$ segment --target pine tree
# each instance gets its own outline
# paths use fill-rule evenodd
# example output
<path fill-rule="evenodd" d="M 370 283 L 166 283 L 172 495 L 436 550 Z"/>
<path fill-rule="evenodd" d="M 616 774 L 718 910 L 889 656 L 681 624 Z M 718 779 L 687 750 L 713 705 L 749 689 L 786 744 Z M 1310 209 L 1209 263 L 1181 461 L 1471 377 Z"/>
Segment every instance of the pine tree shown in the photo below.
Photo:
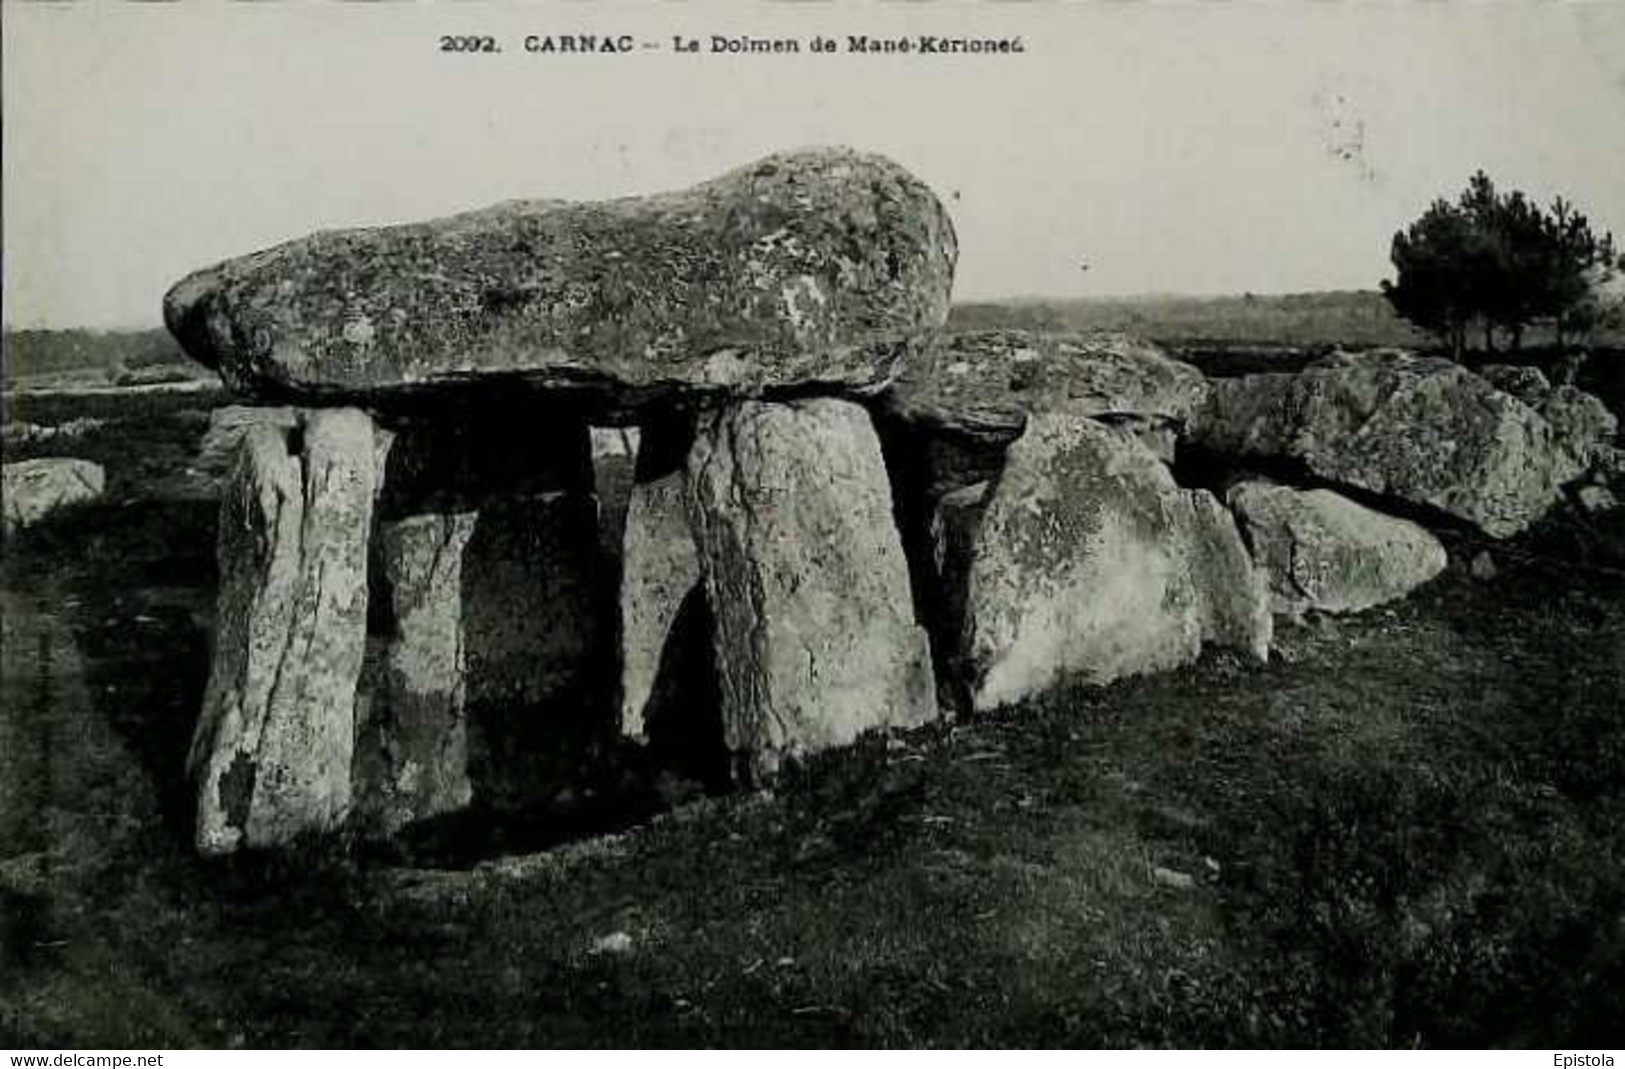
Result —
<path fill-rule="evenodd" d="M 1397 314 L 1446 342 L 1458 360 L 1464 353 L 1470 327 L 1481 327 L 1485 351 L 1493 351 L 1495 330 L 1503 331 L 1513 349 L 1520 348 L 1526 326 L 1543 321 L 1555 327 L 1559 345 L 1596 325 L 1601 307 L 1594 295 L 1621 266 L 1610 233 L 1597 237 L 1585 216 L 1560 197 L 1547 214 L 1519 190 L 1501 195 L 1487 174 L 1479 170 L 1454 203 L 1438 198 L 1414 223 L 1394 236 L 1390 254 L 1397 280 L 1382 282 L 1382 290 Z"/>

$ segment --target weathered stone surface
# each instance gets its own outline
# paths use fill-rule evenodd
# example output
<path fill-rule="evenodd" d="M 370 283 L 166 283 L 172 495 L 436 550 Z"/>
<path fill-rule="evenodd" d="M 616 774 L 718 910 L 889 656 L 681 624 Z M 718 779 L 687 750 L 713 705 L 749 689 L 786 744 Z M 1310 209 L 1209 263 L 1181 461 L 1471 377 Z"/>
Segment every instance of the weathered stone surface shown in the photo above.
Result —
<path fill-rule="evenodd" d="M 1552 389 L 1539 406 L 1538 411 L 1551 427 L 1559 443 L 1569 451 L 1579 465 L 1588 467 L 1598 462 L 1604 451 L 1612 447 L 1618 428 L 1618 420 L 1600 399 L 1573 386 L 1561 385 Z"/>
<path fill-rule="evenodd" d="M 376 478 L 376 461 L 371 421 L 359 411 L 339 409 L 307 413 L 297 434 L 263 424 L 249 428 L 221 506 L 219 560 L 221 574 L 214 659 L 189 763 L 198 787 L 197 846 L 206 853 L 285 844 L 301 833 L 331 830 L 345 817 L 350 801 L 356 689 L 364 651 L 367 606 L 366 557 Z"/>
<path fill-rule="evenodd" d="M 421 515 L 380 524 L 374 564 L 389 604 L 386 623 L 373 634 L 358 721 L 355 769 L 356 818 L 365 831 L 388 834 L 411 822 L 462 809 L 475 800 L 496 811 L 539 806 L 575 780 L 603 715 L 606 697 L 595 682 L 601 672 L 597 646 L 604 616 L 591 594 L 590 499 L 560 493 L 489 504 L 475 512 Z"/>
<path fill-rule="evenodd" d="M 1532 408 L 1539 408 L 1551 391 L 1551 384 L 1544 374 L 1536 368 L 1522 365 L 1493 364 L 1479 368 L 1479 374 L 1497 388 L 1515 397 Z"/>
<path fill-rule="evenodd" d="M 959 652 L 958 645 L 964 630 L 969 567 L 974 555 L 976 540 L 992 487 L 985 482 L 957 489 L 944 495 L 936 502 L 930 522 L 930 537 L 933 596 L 922 602 L 922 609 L 930 608 L 925 620 L 936 641 L 935 649 L 941 661 L 956 662 Z M 951 670 L 957 675 L 957 669 L 950 663 Z"/>
<path fill-rule="evenodd" d="M 1190 570 L 1196 594 L 1202 641 L 1246 653 L 1261 662 L 1267 660 L 1274 633 L 1266 577 L 1249 552 L 1233 514 L 1212 494 L 1204 490 L 1184 491 L 1191 508 L 1191 525 L 1188 535 Z"/>
<path fill-rule="evenodd" d="M 620 596 L 620 676 L 619 699 L 621 730 L 628 738 L 646 739 L 646 721 L 659 717 L 649 706 L 680 609 L 701 583 L 700 561 L 687 515 L 685 475 L 679 470 L 633 486 L 624 531 Z"/>
<path fill-rule="evenodd" d="M 1543 514 L 1557 498 L 1560 486 L 1579 473 L 1578 463 L 1557 439 L 1548 423 L 1529 407 L 1452 362 L 1394 350 L 1377 350 L 1360 354 L 1341 353 L 1319 360 L 1298 374 L 1263 374 L 1215 381 L 1192 434 L 1199 445 L 1220 454 L 1296 461 L 1321 478 L 1446 512 L 1474 524 L 1495 538 L 1513 535 Z"/>
<path fill-rule="evenodd" d="M 390 633 L 372 643 L 357 711 L 354 797 L 356 823 L 372 832 L 392 833 L 410 822 L 466 808 L 473 795 L 468 773 L 467 670 L 464 634 L 463 589 L 465 551 L 478 519 L 478 512 L 430 514 L 379 524 L 373 550 L 389 605 Z"/>
<path fill-rule="evenodd" d="M 637 409 L 679 396 L 756 395 L 792 387 L 869 392 L 888 382 L 900 357 L 945 320 L 957 248 L 951 222 L 933 193 L 906 171 L 884 158 L 843 149 L 814 149 L 772 156 L 684 191 L 594 203 L 517 201 L 422 224 L 320 233 L 200 271 L 177 284 L 165 298 L 165 321 L 191 356 L 217 369 L 235 389 L 291 397 L 382 397 L 491 381 L 574 393 L 604 421 L 628 421 Z"/>
<path fill-rule="evenodd" d="M 1577 503 L 1588 513 L 1596 514 L 1610 511 L 1618 507 L 1618 499 L 1608 487 L 1595 484 L 1589 484 L 1579 488 L 1575 495 Z"/>
<path fill-rule="evenodd" d="M 1172 359 L 1153 344 L 1118 333 L 1056 334 L 1009 330 L 959 332 L 943 336 L 919 358 L 911 361 L 880 399 L 883 413 L 908 425 L 945 432 L 972 443 L 1003 447 L 1019 437 L 1029 415 L 1059 409 L 1093 417 L 1127 417 L 1182 426 L 1204 402 L 1208 382 L 1196 368 Z"/>
<path fill-rule="evenodd" d="M 1234 486 L 1227 495 L 1256 561 L 1268 574 L 1273 611 L 1297 617 L 1308 609 L 1334 613 L 1359 611 L 1397 599 L 1441 573 L 1447 563 L 1447 553 L 1435 537 L 1416 523 L 1384 515 L 1325 489 L 1305 491 L 1256 480 Z"/>
<path fill-rule="evenodd" d="M 1597 480 L 1617 489 L 1625 489 L 1625 448 L 1617 446 L 1601 446 L 1596 450 L 1592 465 L 1593 474 Z"/>
<path fill-rule="evenodd" d="M 1032 417 L 1022 437 L 1012 446 L 1004 472 L 989 499 L 973 544 L 967 582 L 963 662 L 976 710 L 1017 702 L 1068 678 L 1100 684 L 1127 675 L 1169 668 L 1196 659 L 1205 640 L 1226 642 L 1260 657 L 1268 652 L 1269 620 L 1262 579 L 1251 566 L 1232 523 L 1206 491 L 1182 491 L 1162 463 L 1129 433 L 1074 414 L 1054 412 Z"/>
<path fill-rule="evenodd" d="M 1553 386 L 1539 369 L 1518 365 L 1488 365 L 1480 369 L 1480 374 L 1499 389 L 1515 397 L 1539 413 L 1551 426 L 1556 438 L 1583 467 L 1593 465 L 1613 442 L 1618 430 L 1618 420 L 1600 399 L 1572 385 Z"/>
<path fill-rule="evenodd" d="M 0 492 L 3 496 L 3 520 L 5 533 L 9 534 L 37 523 L 59 510 L 100 498 L 105 489 L 105 470 L 99 465 L 83 459 L 52 457 L 7 463 L 0 467 Z"/>
<path fill-rule="evenodd" d="M 636 427 L 594 427 L 590 429 L 594 491 L 598 504 L 598 525 L 600 556 L 610 574 L 618 572 L 622 538 L 633 482 L 640 433 Z"/>
<path fill-rule="evenodd" d="M 492 809 L 513 810 L 544 803 L 576 774 L 595 733 L 607 730 L 608 684 L 602 682 L 606 613 L 599 579 L 588 428 L 579 419 L 501 406 L 394 420 L 378 498 L 370 577 L 373 602 L 358 716 L 354 816 L 363 831 L 388 834 L 404 825 L 478 803 Z"/>
<path fill-rule="evenodd" d="M 866 729 L 921 724 L 937 712 L 927 636 L 915 623 L 906 571 L 877 436 L 864 409 L 840 400 L 820 399 L 790 404 L 741 402 L 703 420 L 688 460 L 689 509 L 709 602 L 713 610 L 726 745 L 761 772 L 772 770 L 782 757 L 848 743 Z"/>
<path fill-rule="evenodd" d="M 251 426 L 265 425 L 289 432 L 300 424 L 299 410 L 290 406 L 261 406 L 227 405 L 209 412 L 209 423 L 192 466 L 198 477 L 217 489 L 232 472 L 240 444 Z"/>

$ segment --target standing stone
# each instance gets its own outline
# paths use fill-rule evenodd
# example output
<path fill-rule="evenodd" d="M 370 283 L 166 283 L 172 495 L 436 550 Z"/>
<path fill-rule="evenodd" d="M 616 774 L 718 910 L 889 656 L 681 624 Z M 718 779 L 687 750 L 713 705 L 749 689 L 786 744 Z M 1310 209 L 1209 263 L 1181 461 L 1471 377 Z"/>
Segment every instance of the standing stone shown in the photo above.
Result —
<path fill-rule="evenodd" d="M 1274 612 L 1297 617 L 1308 609 L 1334 613 L 1359 611 L 1400 598 L 1440 573 L 1447 564 L 1447 552 L 1434 536 L 1416 523 L 1378 513 L 1325 489 L 1305 491 L 1255 480 L 1234 486 L 1227 495 L 1256 559 L 1268 575 Z"/>
<path fill-rule="evenodd" d="M 357 710 L 358 740 L 355 766 L 356 809 L 361 825 L 388 835 L 409 822 L 463 809 L 473 797 L 468 773 L 467 678 L 462 597 L 465 551 L 478 519 L 478 512 L 421 515 L 379 524 L 374 551 L 394 630 L 386 641 L 378 642 L 369 660 L 379 665 L 368 675 Z"/>
<path fill-rule="evenodd" d="M 620 616 L 621 683 L 619 696 L 621 731 L 629 738 L 646 741 L 648 721 L 658 719 L 658 711 L 649 707 L 681 607 L 701 583 L 700 563 L 685 504 L 686 490 L 684 473 L 680 468 L 648 482 L 634 483 L 628 507 L 623 546 Z"/>
<path fill-rule="evenodd" d="M 298 427 L 301 417 L 300 410 L 291 406 L 251 406 L 234 404 L 213 409 L 209 414 L 209 424 L 188 472 L 202 492 L 218 494 L 227 478 L 231 475 L 242 440 L 250 428 L 259 425 L 267 425 L 290 431 Z"/>
<path fill-rule="evenodd" d="M 1269 627 L 1264 588 L 1230 522 L 1207 493 L 1180 490 L 1166 467 L 1130 433 L 1065 411 L 1032 417 L 1023 436 L 1012 446 L 1004 473 L 993 490 L 977 532 L 967 572 L 963 661 L 975 709 L 983 710 L 1019 701 L 1068 678 L 1100 684 L 1127 675 L 1167 669 L 1196 659 L 1205 640 L 1221 641 L 1263 658 L 1268 653 Z"/>
<path fill-rule="evenodd" d="M 694 439 L 694 419 L 681 413 L 644 425 L 641 433 L 620 555 L 617 701 L 622 736 L 646 746 L 656 761 L 705 782 L 725 785 L 729 777 L 718 700 L 718 677 L 712 640 L 713 621 L 701 576 L 699 557 L 689 518 L 684 467 Z"/>
<path fill-rule="evenodd" d="M 823 399 L 788 404 L 742 402 L 703 420 L 688 459 L 689 507 L 714 622 L 726 745 L 760 773 L 771 772 L 784 757 L 848 743 L 866 729 L 919 725 L 935 716 L 936 704 L 927 637 L 916 624 L 878 438 L 865 410 L 848 402 Z"/>
<path fill-rule="evenodd" d="M 932 596 L 921 601 L 932 610 L 926 621 L 934 637 L 940 667 L 958 654 L 957 645 L 964 628 L 969 565 L 974 555 L 976 540 L 991 491 L 991 484 L 985 482 L 960 488 L 944 495 L 938 500 L 930 521 L 931 573 Z"/>
<path fill-rule="evenodd" d="M 1266 576 L 1249 552 L 1233 513 L 1207 490 L 1184 491 L 1191 508 L 1191 525 L 1189 538 L 1191 574 L 1196 591 L 1202 640 L 1249 655 L 1259 662 L 1267 661 L 1274 630 Z"/>
<path fill-rule="evenodd" d="M 634 427 L 592 427 L 590 433 L 594 492 L 598 503 L 598 525 L 600 557 L 609 576 L 618 573 L 623 532 L 634 478 L 635 465 L 639 447 L 639 430 Z"/>
<path fill-rule="evenodd" d="M 219 556 L 221 578 L 213 665 L 189 763 L 198 785 L 197 845 L 205 854 L 286 844 L 302 833 L 332 830 L 344 818 L 350 804 L 356 689 L 364 652 L 367 605 L 366 560 L 376 477 L 373 431 L 369 417 L 353 409 L 307 412 L 297 433 L 266 424 L 249 428 L 221 505 Z"/>
<path fill-rule="evenodd" d="M 409 822 L 458 810 L 476 801 L 491 809 L 513 811 L 543 804 L 577 775 L 594 738 L 607 733 L 608 691 L 603 671 L 605 633 L 597 577 L 596 513 L 586 424 L 557 412 L 535 413 L 520 406 L 402 421 L 396 428 L 379 494 L 372 585 L 378 604 L 371 616 L 372 652 L 359 719 L 356 785 L 358 815 L 369 830 L 390 832 Z"/>

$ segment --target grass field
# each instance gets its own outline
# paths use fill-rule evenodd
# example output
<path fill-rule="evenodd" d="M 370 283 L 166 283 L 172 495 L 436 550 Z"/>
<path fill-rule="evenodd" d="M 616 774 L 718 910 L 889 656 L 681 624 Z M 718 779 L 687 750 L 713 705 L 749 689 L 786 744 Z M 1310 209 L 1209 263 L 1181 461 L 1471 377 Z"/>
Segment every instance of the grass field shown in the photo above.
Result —
<path fill-rule="evenodd" d="M 48 446 L 108 464 L 107 498 L 8 542 L 0 559 L 0 1047 L 128 1047 L 352 1045 L 1414 1045 L 1619 1046 L 1625 999 L 1625 514 L 1590 521 L 1567 511 L 1516 544 L 1491 548 L 1501 574 L 1483 583 L 1462 565 L 1483 546 L 1451 535 L 1452 568 L 1405 603 L 1362 616 L 1283 627 L 1268 666 L 1215 656 L 1180 671 L 1105 687 L 1064 690 L 1015 710 L 867 743 L 792 771 L 771 794 L 700 801 L 616 836 L 581 840 L 548 853 L 423 868 L 341 843 L 309 844 L 290 854 L 205 863 L 190 852 L 181 764 L 206 675 L 214 590 L 214 507 L 179 479 L 205 422 L 197 398 L 95 400 L 104 423 L 75 444 Z M 8 397 L 7 418 L 49 423 L 83 413 L 71 400 Z"/>

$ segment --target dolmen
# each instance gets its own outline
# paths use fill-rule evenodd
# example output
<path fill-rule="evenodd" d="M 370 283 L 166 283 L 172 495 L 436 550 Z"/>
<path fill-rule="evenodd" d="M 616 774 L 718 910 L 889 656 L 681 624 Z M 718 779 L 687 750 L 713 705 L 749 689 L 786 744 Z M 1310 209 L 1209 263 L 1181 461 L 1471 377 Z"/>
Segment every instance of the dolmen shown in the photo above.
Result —
<path fill-rule="evenodd" d="M 946 320 L 957 247 L 950 219 L 930 189 L 892 161 L 842 148 L 778 154 L 684 191 L 603 202 L 515 201 L 429 223 L 315 234 L 191 274 L 165 295 L 165 321 L 179 342 L 268 418 L 234 417 L 235 461 L 221 489 L 219 606 L 212 669 L 189 763 L 197 788 L 197 846 L 206 854 L 280 845 L 347 826 L 377 834 L 463 808 L 520 809 L 568 786 L 614 717 L 616 613 L 599 599 L 589 424 L 677 426 L 681 520 L 704 591 L 724 742 L 745 777 L 767 775 L 785 758 L 848 742 L 865 730 L 923 723 L 937 714 L 928 638 L 915 620 L 880 442 L 861 400 L 881 390 Z M 648 617 L 683 607 L 674 573 Z"/>
<path fill-rule="evenodd" d="M 1528 528 L 1587 472 L 1620 466 L 1613 419 L 1592 397 L 1512 372 L 1482 375 L 1403 351 L 1337 353 L 1298 372 L 1211 380 L 1153 344 L 1121 334 L 946 329 L 957 242 L 943 205 L 922 182 L 888 159 L 842 148 L 777 154 L 685 191 L 595 203 L 516 201 L 423 224 L 316 234 L 194 273 L 166 295 L 165 320 L 190 355 L 216 369 L 241 402 L 214 415 L 199 468 L 220 494 L 218 613 L 210 677 L 190 756 L 202 852 L 272 847 L 340 830 L 374 838 L 459 812 L 523 813 L 572 794 L 612 752 L 677 755 L 698 778 L 758 785 L 788 762 L 882 731 L 1018 704 L 1063 682 L 1097 684 L 1192 663 L 1209 649 L 1264 663 L 1278 622 L 1312 612 L 1359 612 L 1404 596 L 1442 572 L 1448 555 L 1429 527 L 1456 523 L 1498 539 Z M 616 455 L 595 466 L 594 440 Z"/>

